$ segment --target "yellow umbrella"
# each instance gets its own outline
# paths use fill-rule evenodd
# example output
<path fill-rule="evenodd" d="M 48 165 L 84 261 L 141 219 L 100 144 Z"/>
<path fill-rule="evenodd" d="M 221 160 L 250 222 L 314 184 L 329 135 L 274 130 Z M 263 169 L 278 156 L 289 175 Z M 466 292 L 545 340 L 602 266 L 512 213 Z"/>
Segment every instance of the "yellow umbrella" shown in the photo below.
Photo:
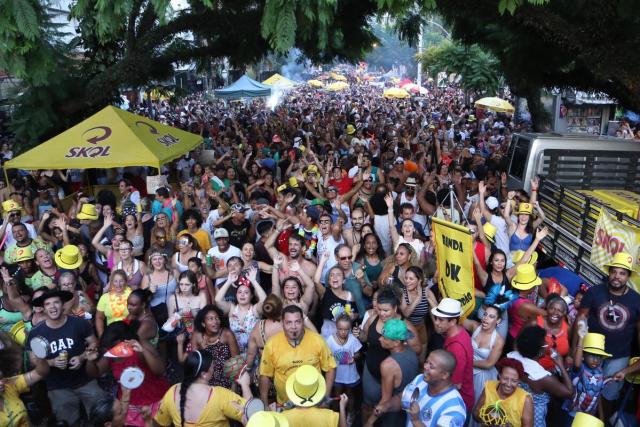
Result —
<path fill-rule="evenodd" d="M 405 90 L 400 88 L 387 88 L 389 89 L 385 89 L 383 93 L 383 97 L 388 98 L 393 98 L 400 99 L 409 98 L 410 94 Z"/>
<path fill-rule="evenodd" d="M 338 74 L 334 72 L 333 71 L 330 75 L 331 79 L 338 81 L 347 81 L 346 77 L 342 75 Z"/>
<path fill-rule="evenodd" d="M 328 85 L 326 88 L 329 91 L 341 91 L 346 89 L 349 88 L 349 84 L 344 82 L 338 81 L 340 82 L 334 82 Z"/>
<path fill-rule="evenodd" d="M 324 87 L 324 83 L 318 80 L 312 79 L 313 80 L 308 80 L 307 83 L 308 84 L 312 87 L 315 88 L 322 88 Z"/>
<path fill-rule="evenodd" d="M 295 86 L 295 83 L 289 79 L 277 73 L 262 82 L 264 84 L 275 86 L 283 88 L 289 88 Z"/>
<path fill-rule="evenodd" d="M 475 107 L 479 108 L 492 110 L 492 111 L 508 113 L 513 113 L 515 109 L 510 103 L 502 99 L 495 97 L 487 97 L 479 100 L 474 103 Z"/>

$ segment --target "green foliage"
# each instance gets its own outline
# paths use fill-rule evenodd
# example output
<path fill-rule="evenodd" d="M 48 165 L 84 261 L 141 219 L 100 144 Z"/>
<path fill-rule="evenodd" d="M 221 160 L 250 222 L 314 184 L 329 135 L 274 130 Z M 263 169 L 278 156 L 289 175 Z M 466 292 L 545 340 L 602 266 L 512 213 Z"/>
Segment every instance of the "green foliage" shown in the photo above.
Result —
<path fill-rule="evenodd" d="M 458 74 L 462 76 L 461 86 L 466 90 L 493 95 L 498 91 L 500 82 L 499 61 L 490 53 L 483 50 L 477 45 L 468 46 L 457 43 L 446 42 L 426 49 L 416 57 L 432 75 L 442 72 Z"/>

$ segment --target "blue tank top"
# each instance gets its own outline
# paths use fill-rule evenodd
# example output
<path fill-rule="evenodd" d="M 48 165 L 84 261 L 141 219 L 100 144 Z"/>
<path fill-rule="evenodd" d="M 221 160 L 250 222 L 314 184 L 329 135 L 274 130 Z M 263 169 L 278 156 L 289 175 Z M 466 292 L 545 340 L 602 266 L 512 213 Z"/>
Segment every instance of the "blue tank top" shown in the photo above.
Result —
<path fill-rule="evenodd" d="M 533 241 L 533 237 L 530 233 L 523 239 L 517 236 L 515 231 L 511 236 L 509 242 L 509 248 L 511 252 L 519 250 L 526 251 L 531 245 Z"/>

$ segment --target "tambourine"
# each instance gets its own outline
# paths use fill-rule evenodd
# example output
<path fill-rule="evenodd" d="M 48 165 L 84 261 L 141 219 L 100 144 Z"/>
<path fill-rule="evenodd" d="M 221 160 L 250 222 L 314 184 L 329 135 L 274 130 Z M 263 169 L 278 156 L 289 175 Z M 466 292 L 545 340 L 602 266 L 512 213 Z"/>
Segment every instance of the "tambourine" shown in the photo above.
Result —
<path fill-rule="evenodd" d="M 408 410 L 415 401 L 416 403 L 419 398 L 420 390 L 416 385 L 415 389 L 410 390 L 408 386 L 403 392 L 401 399 L 402 407 L 403 409 Z"/>
<path fill-rule="evenodd" d="M 129 367 L 124 369 L 120 376 L 119 383 L 124 387 L 131 390 L 138 388 L 142 384 L 144 380 L 144 372 L 140 368 L 136 367 Z"/>
<path fill-rule="evenodd" d="M 246 403 L 243 410 L 243 414 L 246 420 L 250 419 L 252 415 L 258 412 L 266 410 L 264 404 L 262 400 L 254 398 L 250 398 Z"/>
<path fill-rule="evenodd" d="M 41 336 L 37 336 L 33 338 L 29 342 L 31 350 L 35 356 L 41 359 L 45 359 L 49 354 L 49 343 L 47 339 Z"/>

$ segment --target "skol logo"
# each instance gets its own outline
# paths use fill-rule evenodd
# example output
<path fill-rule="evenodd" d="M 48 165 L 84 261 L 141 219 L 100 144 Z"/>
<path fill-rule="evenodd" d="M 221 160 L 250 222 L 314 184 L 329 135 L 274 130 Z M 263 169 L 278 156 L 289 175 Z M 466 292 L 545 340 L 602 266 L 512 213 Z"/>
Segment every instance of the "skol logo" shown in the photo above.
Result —
<path fill-rule="evenodd" d="M 595 238 L 596 244 L 605 250 L 608 254 L 614 255 L 619 252 L 623 252 L 625 248 L 625 243 L 618 238 L 607 233 L 606 230 L 600 228 L 596 230 Z"/>
<path fill-rule="evenodd" d="M 94 146 L 82 147 L 71 147 L 65 157 L 68 158 L 85 158 L 106 157 L 110 155 L 110 150 L 111 146 L 107 145 L 97 145 L 98 143 L 107 139 L 111 136 L 112 130 L 106 126 L 98 126 L 86 130 L 82 135 L 82 138 L 88 143 Z"/>

